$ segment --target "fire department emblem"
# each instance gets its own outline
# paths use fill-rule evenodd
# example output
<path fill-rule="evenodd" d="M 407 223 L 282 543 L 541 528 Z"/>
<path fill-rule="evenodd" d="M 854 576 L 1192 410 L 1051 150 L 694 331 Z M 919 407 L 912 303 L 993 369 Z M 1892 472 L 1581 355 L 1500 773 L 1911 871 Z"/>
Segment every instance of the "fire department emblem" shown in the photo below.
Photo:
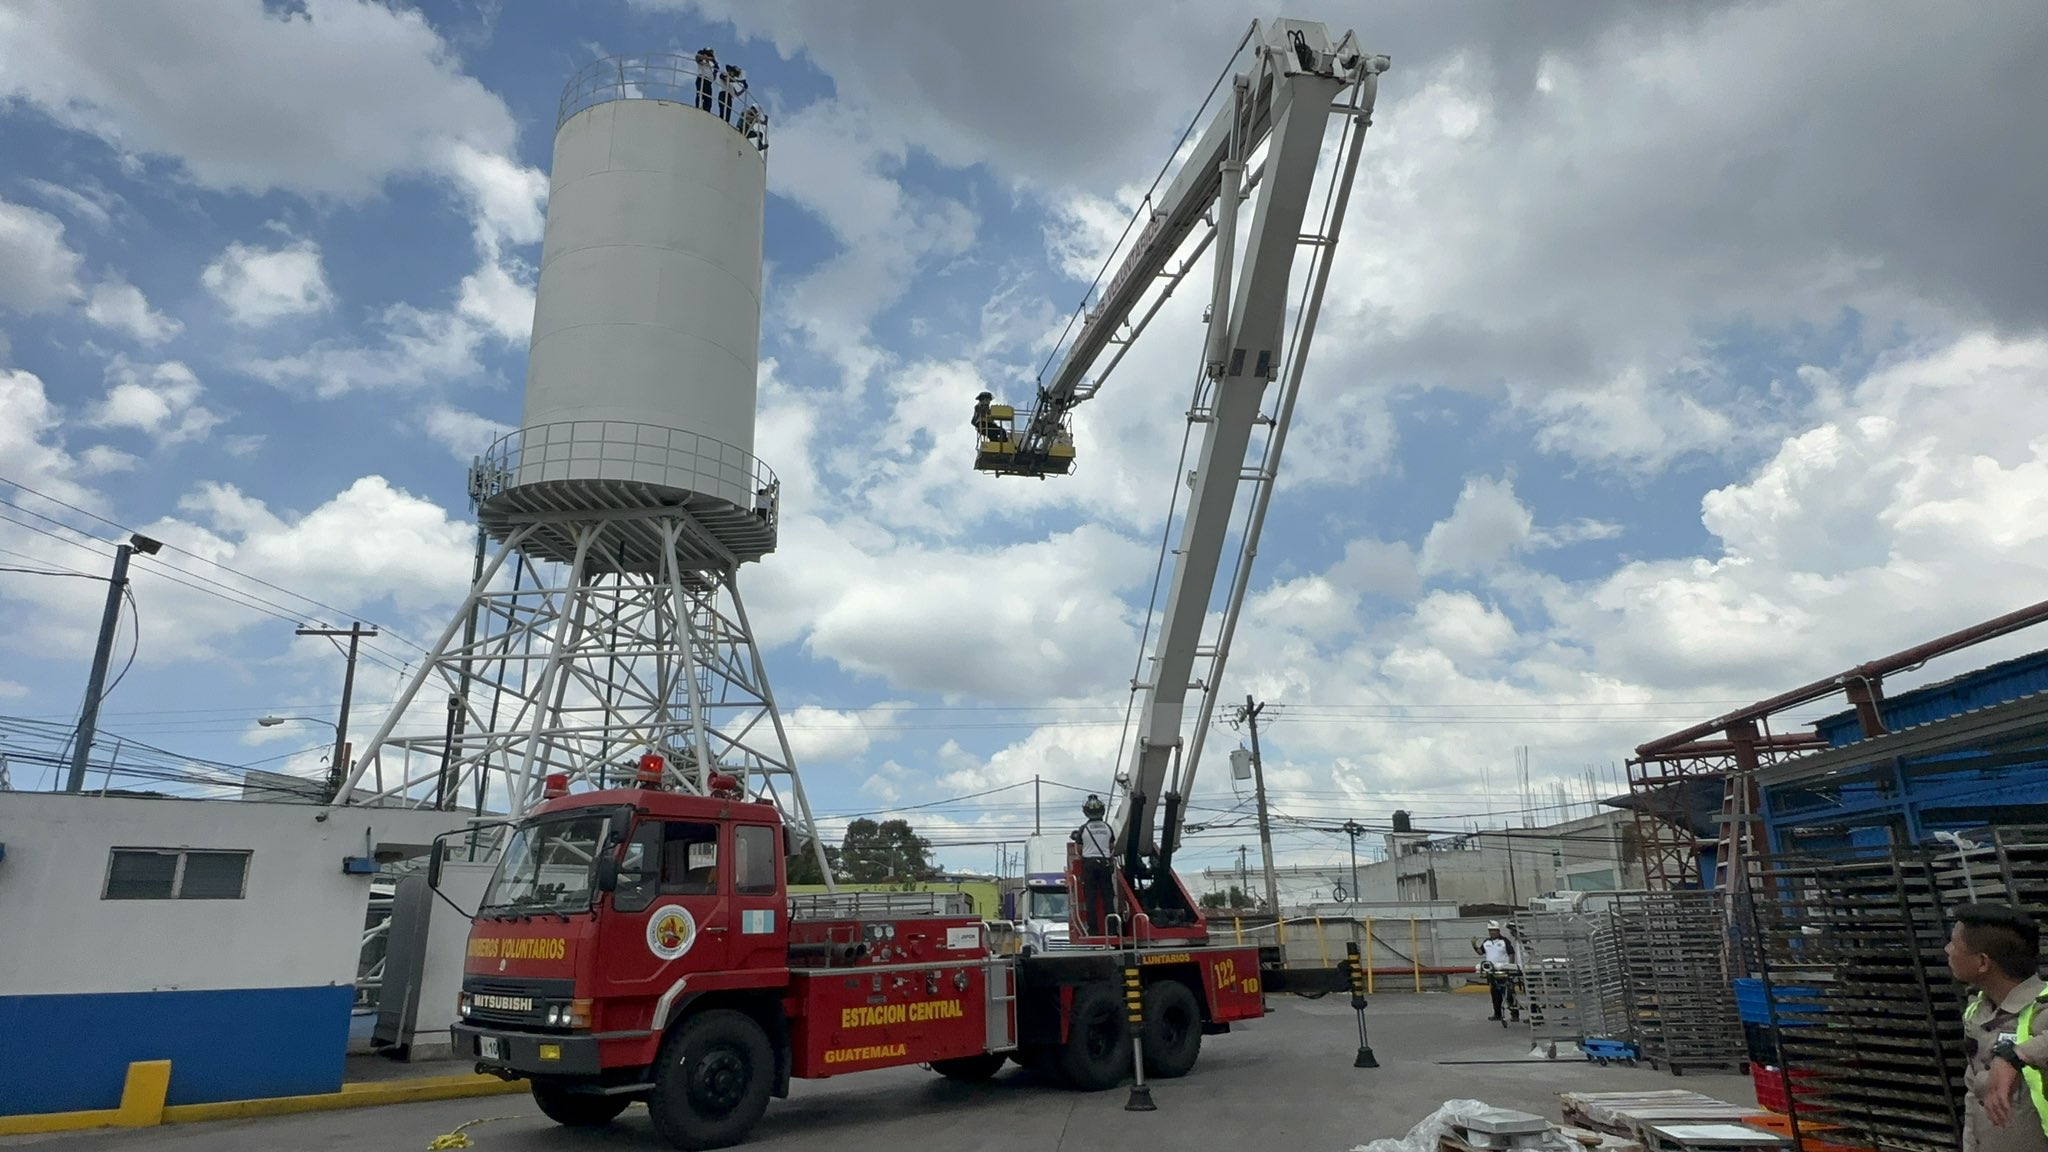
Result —
<path fill-rule="evenodd" d="M 697 929 L 691 913 L 679 904 L 664 905 L 656 910 L 649 919 L 646 936 L 649 949 L 658 958 L 665 961 L 677 958 L 689 951 L 697 935 Z"/>

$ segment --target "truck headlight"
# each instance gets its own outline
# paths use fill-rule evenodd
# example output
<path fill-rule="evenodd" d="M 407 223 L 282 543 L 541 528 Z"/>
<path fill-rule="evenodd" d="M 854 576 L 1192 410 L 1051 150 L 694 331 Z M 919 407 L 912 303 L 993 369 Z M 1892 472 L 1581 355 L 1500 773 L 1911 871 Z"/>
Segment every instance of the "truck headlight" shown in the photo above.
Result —
<path fill-rule="evenodd" d="M 458 994 L 458 1015 L 466 1020 L 471 1015 L 472 1007 L 470 994 L 463 992 Z"/>

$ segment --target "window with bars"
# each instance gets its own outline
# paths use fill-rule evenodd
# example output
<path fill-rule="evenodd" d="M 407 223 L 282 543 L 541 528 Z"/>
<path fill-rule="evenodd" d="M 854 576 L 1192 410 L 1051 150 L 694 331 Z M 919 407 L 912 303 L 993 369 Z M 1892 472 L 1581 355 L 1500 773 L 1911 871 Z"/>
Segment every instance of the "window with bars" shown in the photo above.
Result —
<path fill-rule="evenodd" d="M 103 900 L 240 899 L 244 898 L 250 852 L 246 850 L 210 850 L 151 848 L 117 848 L 111 849 Z"/>

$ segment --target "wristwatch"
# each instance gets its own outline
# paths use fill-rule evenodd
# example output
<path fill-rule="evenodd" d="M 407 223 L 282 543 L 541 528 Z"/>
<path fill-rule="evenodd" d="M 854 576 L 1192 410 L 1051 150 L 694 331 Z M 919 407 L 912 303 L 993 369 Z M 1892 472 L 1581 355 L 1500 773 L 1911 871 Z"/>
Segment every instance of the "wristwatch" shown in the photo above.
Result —
<path fill-rule="evenodd" d="M 2017 1070 L 2025 1070 L 2025 1065 L 2017 1053 L 2015 1043 L 2011 1038 L 2000 1037 L 1993 1045 L 1991 1049 L 1991 1058 L 1995 1060 L 2002 1059 L 2009 1063 Z"/>

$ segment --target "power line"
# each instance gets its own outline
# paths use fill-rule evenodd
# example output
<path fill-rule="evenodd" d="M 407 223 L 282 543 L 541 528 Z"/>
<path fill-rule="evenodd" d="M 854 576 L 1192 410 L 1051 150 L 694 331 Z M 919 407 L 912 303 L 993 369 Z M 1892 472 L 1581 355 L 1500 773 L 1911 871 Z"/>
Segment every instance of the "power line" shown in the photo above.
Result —
<path fill-rule="evenodd" d="M 105 579 L 88 573 L 68 571 L 57 569 L 35 568 L 15 566 L 0 566 L 0 572 L 54 576 L 95 580 Z"/>
<path fill-rule="evenodd" d="M 171 543 L 165 543 L 165 549 L 194 559 L 273 590 L 344 617 L 362 615 L 332 605 L 246 572 L 236 569 L 211 558 L 189 551 Z M 124 532 L 133 533 L 135 530 L 112 519 L 45 493 L 8 477 L 0 476 L 0 482 Z M 386 633 L 395 639 L 423 653 L 428 650 L 406 637 L 386 629 Z"/>
<path fill-rule="evenodd" d="M 305 623 L 308 618 L 291 607 L 245 589 L 217 582 L 213 577 L 157 559 L 143 569 L 168 581 L 293 625 Z M 202 561 L 242 579 L 261 584 L 313 605 L 335 611 L 324 603 L 167 543 L 164 548 Z M 78 527 L 0 496 L 0 503 L 100 544 L 104 543 Z M 0 512 L 0 519 L 104 557 L 108 553 Z M 1 477 L 1 481 L 128 532 L 124 526 Z M 365 645 L 385 658 L 369 657 L 375 662 L 402 675 L 407 660 L 374 645 Z M 421 646 L 393 632 L 387 634 L 417 649 Z"/>

